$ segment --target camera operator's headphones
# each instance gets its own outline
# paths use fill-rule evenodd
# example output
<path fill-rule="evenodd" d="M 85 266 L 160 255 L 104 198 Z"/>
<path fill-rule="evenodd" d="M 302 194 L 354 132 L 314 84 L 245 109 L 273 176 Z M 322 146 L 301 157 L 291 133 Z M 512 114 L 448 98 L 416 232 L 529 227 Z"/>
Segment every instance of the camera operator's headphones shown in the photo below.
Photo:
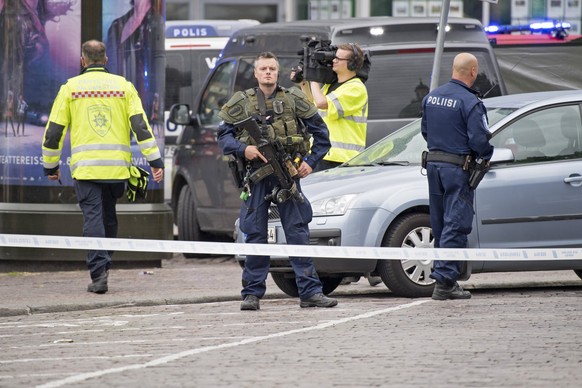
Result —
<path fill-rule="evenodd" d="M 353 54 L 350 60 L 347 64 L 347 69 L 351 71 L 353 71 L 357 70 L 358 58 L 358 53 L 354 43 L 349 43 L 350 46 L 352 50 L 352 54 Z"/>

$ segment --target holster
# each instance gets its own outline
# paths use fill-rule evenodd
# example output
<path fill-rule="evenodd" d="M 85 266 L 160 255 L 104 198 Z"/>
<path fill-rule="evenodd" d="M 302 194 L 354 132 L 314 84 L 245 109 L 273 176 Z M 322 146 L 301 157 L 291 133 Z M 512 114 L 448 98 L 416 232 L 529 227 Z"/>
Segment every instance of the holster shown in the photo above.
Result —
<path fill-rule="evenodd" d="M 470 189 L 475 190 L 489 169 L 489 166 L 486 160 L 479 158 L 473 163 L 471 165 L 469 181 L 469 185 Z"/>
<path fill-rule="evenodd" d="M 238 188 L 242 188 L 244 184 L 244 175 L 245 173 L 244 162 L 241 158 L 236 157 L 229 159 L 228 164 L 229 168 L 231 171 L 235 184 Z"/>

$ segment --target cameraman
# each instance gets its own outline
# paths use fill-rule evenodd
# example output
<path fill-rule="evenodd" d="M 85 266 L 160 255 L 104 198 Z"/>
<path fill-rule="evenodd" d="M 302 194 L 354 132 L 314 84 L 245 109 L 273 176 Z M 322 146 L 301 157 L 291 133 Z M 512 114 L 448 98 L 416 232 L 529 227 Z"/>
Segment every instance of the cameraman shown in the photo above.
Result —
<path fill-rule="evenodd" d="M 366 143 L 366 138 L 368 107 L 368 94 L 365 85 L 357 75 L 357 71 L 362 67 L 364 59 L 363 51 L 359 45 L 354 43 L 339 44 L 332 63 L 332 70 L 337 76 L 337 81 L 330 84 L 324 84 L 322 89 L 318 82 L 311 81 L 309 85 L 307 81 L 301 83 L 302 90 L 309 96 L 311 95 L 314 102 L 328 127 L 330 140 L 332 146 L 313 172 L 320 171 L 335 167 L 351 159 L 364 150 Z M 292 78 L 296 75 L 292 72 Z"/>

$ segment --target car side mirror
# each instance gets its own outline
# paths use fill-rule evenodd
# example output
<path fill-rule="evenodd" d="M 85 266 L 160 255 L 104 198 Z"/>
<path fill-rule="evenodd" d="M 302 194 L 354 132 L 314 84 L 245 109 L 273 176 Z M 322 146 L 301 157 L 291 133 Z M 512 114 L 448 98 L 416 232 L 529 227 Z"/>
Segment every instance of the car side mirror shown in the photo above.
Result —
<path fill-rule="evenodd" d="M 190 125 L 192 121 L 190 114 L 190 110 L 189 105 L 185 104 L 175 104 L 171 106 L 169 116 L 169 121 L 174 124 L 179 125 Z"/>
<path fill-rule="evenodd" d="M 492 157 L 490 161 L 491 164 L 495 163 L 512 162 L 515 160 L 514 154 L 513 153 L 511 149 L 507 148 L 499 147 L 500 148 L 496 147 L 494 150 Z"/>

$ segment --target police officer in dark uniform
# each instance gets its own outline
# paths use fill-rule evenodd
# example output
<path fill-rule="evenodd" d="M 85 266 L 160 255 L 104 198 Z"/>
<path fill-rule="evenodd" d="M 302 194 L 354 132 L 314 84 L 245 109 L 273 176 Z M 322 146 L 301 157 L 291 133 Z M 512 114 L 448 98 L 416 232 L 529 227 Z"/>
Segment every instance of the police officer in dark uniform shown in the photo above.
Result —
<path fill-rule="evenodd" d="M 219 115 L 223 120 L 219 126 L 218 141 L 225 155 L 233 155 L 244 160 L 245 168 L 251 173 L 263 167 L 267 161 L 247 132 L 233 125 L 252 116 L 257 117 L 268 129 L 269 140 L 279 139 L 293 160 L 298 161 L 297 172 L 295 179 L 296 187 L 300 194 L 299 178 L 307 177 L 330 148 L 329 134 L 326 126 L 312 102 L 297 88 L 285 89 L 277 84 L 279 68 L 278 60 L 273 53 L 265 52 L 256 57 L 254 68 L 254 74 L 258 82 L 259 87 L 235 93 L 231 99 L 224 105 Z M 240 215 L 240 229 L 245 234 L 247 243 L 267 243 L 268 210 L 272 201 L 266 198 L 280 182 L 274 174 L 254 183 L 247 180 Z M 304 257 L 289 257 L 294 271 L 299 293 L 301 307 L 334 307 L 338 301 L 322 294 L 322 285 L 315 270 L 312 259 Z M 309 202 L 304 196 L 301 200 L 290 198 L 277 204 L 288 244 L 309 245 L 309 232 L 308 225 L 312 218 L 312 210 Z M 270 265 L 270 256 L 247 255 L 242 277 L 243 286 L 241 310 L 259 310 L 259 299 L 264 296 L 266 289 L 266 280 Z M 308 134 L 304 133 L 299 119 L 306 124 Z M 312 136 L 313 146 L 309 145 L 309 134 Z"/>
<path fill-rule="evenodd" d="M 474 192 L 469 185 L 469 158 L 489 161 L 493 152 L 493 147 L 489 142 L 491 135 L 488 128 L 486 110 L 476 91 L 471 88 L 475 81 L 478 73 L 478 60 L 470 53 L 460 53 L 454 58 L 451 81 L 428 94 L 423 101 L 422 134 L 428 144 L 427 171 L 429 190 L 430 217 L 435 248 L 465 248 L 467 244 L 467 236 L 471 231 L 474 212 L 473 207 Z M 436 300 L 459 299 L 469 299 L 471 294 L 460 287 L 457 282 L 461 273 L 461 262 L 436 260 L 430 277 L 437 281 L 432 297 Z"/>

